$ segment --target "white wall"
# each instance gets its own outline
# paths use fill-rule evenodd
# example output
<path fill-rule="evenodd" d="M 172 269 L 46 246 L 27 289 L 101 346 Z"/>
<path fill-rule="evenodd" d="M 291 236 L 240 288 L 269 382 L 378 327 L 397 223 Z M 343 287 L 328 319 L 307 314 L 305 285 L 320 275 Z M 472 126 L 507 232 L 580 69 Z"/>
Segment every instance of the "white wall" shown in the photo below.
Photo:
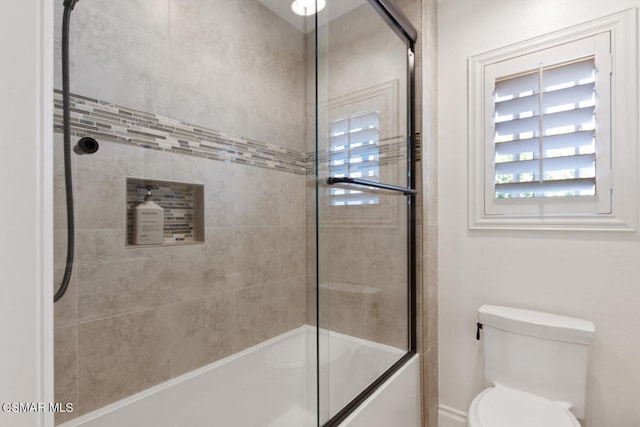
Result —
<path fill-rule="evenodd" d="M 640 240 L 638 234 L 626 234 L 574 232 L 502 232 L 484 231 L 470 232 L 467 228 L 467 109 L 467 57 L 639 5 L 639 0 L 531 0 L 527 2 L 504 0 L 443 0 L 439 5 L 439 83 L 438 162 L 439 177 L 439 351 L 440 403 L 443 407 L 466 412 L 473 397 L 483 388 L 481 351 L 475 336 L 476 308 L 485 303 L 498 304 L 549 311 L 592 320 L 596 326 L 596 338 L 591 350 L 587 427 L 630 427 L 639 425 L 640 357 Z M 443 419 L 442 425 L 452 425 L 451 420 Z"/>
<path fill-rule="evenodd" d="M 0 205 L 0 220 L 3 225 L 0 232 L 0 392 L 0 403 L 51 402 L 53 398 L 52 377 L 53 373 L 52 350 L 53 345 L 51 325 L 52 321 L 52 208 L 50 194 L 52 160 L 50 144 L 52 131 L 51 112 L 52 98 L 51 68 L 53 41 L 51 34 L 53 10 L 50 3 L 37 0 L 17 2 L 0 12 L 0 55 L 5 66 L 0 67 L 0 126 L 2 130 L 2 139 L 0 143 L 0 178 L 3 183 L 3 199 Z M 0 409 L 0 425 L 20 427 L 53 425 L 53 417 L 51 413 L 37 412 L 15 414 Z"/>

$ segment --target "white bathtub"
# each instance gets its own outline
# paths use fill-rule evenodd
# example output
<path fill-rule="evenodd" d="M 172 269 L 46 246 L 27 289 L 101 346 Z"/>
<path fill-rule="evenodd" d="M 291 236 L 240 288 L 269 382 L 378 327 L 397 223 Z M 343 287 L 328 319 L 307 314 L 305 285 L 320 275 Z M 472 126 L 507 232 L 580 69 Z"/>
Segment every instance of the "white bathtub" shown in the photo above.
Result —
<path fill-rule="evenodd" d="M 64 423 L 62 427 L 295 427 L 311 427 L 317 424 L 316 349 L 316 331 L 314 327 L 303 326 L 231 356 Z M 338 410 L 403 354 L 401 350 L 332 332 L 321 334 L 321 423 Z M 414 357 L 355 412 L 340 425 L 347 427 L 386 427 L 393 425 L 412 427 L 420 426 L 419 393 L 419 374 L 417 357 Z"/>

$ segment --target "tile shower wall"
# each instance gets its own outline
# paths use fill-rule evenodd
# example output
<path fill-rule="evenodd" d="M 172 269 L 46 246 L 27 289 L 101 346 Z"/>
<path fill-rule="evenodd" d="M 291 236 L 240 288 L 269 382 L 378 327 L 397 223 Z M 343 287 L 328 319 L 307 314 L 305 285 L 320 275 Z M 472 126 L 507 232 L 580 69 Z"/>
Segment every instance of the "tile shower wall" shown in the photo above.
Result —
<path fill-rule="evenodd" d="M 407 348 L 407 253 L 406 208 L 404 196 L 381 196 L 379 205 L 359 206 L 329 206 L 328 188 L 320 185 L 320 263 L 320 327 L 400 348 Z M 328 32 L 328 54 L 320 53 L 319 102 L 331 104 L 337 99 L 339 104 L 356 93 L 367 92 L 394 81 L 399 93 L 406 87 L 405 74 L 406 58 L 404 49 L 394 33 L 382 21 L 370 5 L 365 4 L 330 22 Z M 384 176 L 383 181 L 405 186 L 406 139 L 402 138 L 390 138 L 380 141 L 380 174 Z M 403 129 L 405 113 L 404 101 L 395 101 L 387 106 L 388 124 Z M 315 213 L 310 208 L 308 218 L 308 266 L 315 265 Z M 315 276 L 309 275 L 309 289 L 313 290 L 308 301 L 308 323 L 316 323 Z M 319 177 L 329 177 L 327 141 L 320 142 L 319 162 Z M 313 206 L 315 202 L 315 186 L 307 185 L 307 206 Z M 309 174 L 315 173 L 315 157 L 310 155 L 307 169 Z M 314 135 L 307 135 L 308 151 L 312 151 L 315 143 Z M 310 57 L 307 73 L 315 73 L 315 65 Z M 308 101 L 308 112 L 314 112 L 314 105 Z M 307 100 L 313 100 L 313 94 L 307 91 Z M 315 269 L 309 268 L 308 273 L 315 273 Z M 388 58 L 400 58 L 396 62 Z"/>
<path fill-rule="evenodd" d="M 74 402 L 75 412 L 56 417 L 56 423 L 92 410 L 231 354 L 304 323 L 306 299 L 304 133 L 304 36 L 255 1 L 168 0 L 164 1 L 118 0 L 107 2 L 79 3 L 74 11 L 71 37 L 72 89 L 74 96 L 74 134 L 95 134 L 102 147 L 92 156 L 72 156 L 76 201 L 76 262 L 68 293 L 55 307 L 55 401 Z M 126 249 L 125 176 L 202 184 L 205 190 L 205 243 L 193 245 Z M 63 271 L 66 240 L 62 151 L 62 135 L 55 133 L 55 269 L 57 286 Z"/>
<path fill-rule="evenodd" d="M 114 0 L 77 5 L 72 15 L 71 54 L 71 92 L 95 99 L 102 100 L 236 135 L 301 151 L 305 122 L 302 114 L 305 82 L 305 52 L 304 35 L 255 0 Z M 56 59 L 60 61 L 58 21 Z M 56 79 L 56 88 L 62 87 L 59 74 Z M 57 18 L 61 20 L 62 12 L 58 9 Z"/>
<path fill-rule="evenodd" d="M 69 293 L 56 306 L 56 395 L 76 404 L 77 414 L 86 412 L 159 382 L 235 352 L 304 323 L 305 271 L 304 177 L 284 172 L 142 149 L 106 141 L 96 155 L 76 158 L 76 263 Z M 144 176 L 158 179 L 197 182 L 205 187 L 205 244 L 147 248 L 126 248 L 126 229 L 124 176 Z M 60 209 L 56 219 L 56 274 L 59 281 L 64 264 L 64 210 Z M 57 191 L 56 204 L 63 200 L 62 191 Z M 61 138 L 57 134 L 56 149 L 60 152 Z M 59 169 L 56 182 L 63 179 Z"/>

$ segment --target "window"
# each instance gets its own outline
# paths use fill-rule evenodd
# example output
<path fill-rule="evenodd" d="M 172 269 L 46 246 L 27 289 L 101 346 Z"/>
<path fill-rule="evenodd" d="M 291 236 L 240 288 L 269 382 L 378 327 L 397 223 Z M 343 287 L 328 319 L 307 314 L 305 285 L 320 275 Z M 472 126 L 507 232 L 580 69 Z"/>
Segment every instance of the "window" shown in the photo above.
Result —
<path fill-rule="evenodd" d="M 350 115 L 335 119 L 330 122 L 330 156 L 329 173 L 331 177 L 343 177 L 360 178 L 372 181 L 378 181 L 379 175 L 379 111 L 370 111 Z M 379 198 L 376 194 L 368 193 L 358 190 L 332 187 L 330 191 L 331 206 L 379 204 Z"/>
<path fill-rule="evenodd" d="M 635 24 L 635 13 L 626 12 L 471 58 L 469 62 L 469 157 L 469 216 L 470 228 L 633 229 L 635 222 L 637 151 L 632 141 L 622 136 L 635 138 L 637 117 L 635 85 L 638 72 L 628 73 L 635 54 L 632 36 L 626 41 L 621 34 Z"/>
<path fill-rule="evenodd" d="M 519 198 L 585 196 L 593 198 L 596 194 L 596 96 L 595 85 L 596 73 L 595 58 L 590 56 L 567 63 L 543 67 L 515 76 L 500 78 L 495 82 L 493 127 L 494 131 L 494 168 L 495 172 L 494 189 L 495 199 Z M 609 146 L 607 135 L 602 135 L 603 141 L 598 141 L 606 150 Z M 605 169 L 610 165 L 597 165 Z"/>

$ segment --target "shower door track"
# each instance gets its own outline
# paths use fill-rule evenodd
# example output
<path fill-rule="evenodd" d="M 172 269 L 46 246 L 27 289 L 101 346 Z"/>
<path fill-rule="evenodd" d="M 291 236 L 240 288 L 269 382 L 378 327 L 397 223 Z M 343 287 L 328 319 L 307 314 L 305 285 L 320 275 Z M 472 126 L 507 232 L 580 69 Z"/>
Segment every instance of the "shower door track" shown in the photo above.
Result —
<path fill-rule="evenodd" d="M 330 185 L 338 183 L 355 184 L 402 192 L 407 197 L 408 209 L 407 217 L 408 231 L 407 247 L 408 251 L 408 320 L 409 328 L 408 351 L 388 369 L 323 425 L 323 427 L 337 427 L 366 400 L 413 357 L 417 351 L 416 276 L 416 211 L 415 148 L 415 130 L 414 126 L 415 108 L 415 58 L 414 51 L 417 38 L 417 31 L 406 16 L 393 0 L 366 0 L 374 8 L 390 27 L 407 45 L 408 85 L 407 92 L 407 188 L 350 178 L 329 178 L 326 182 Z M 318 393 L 320 379 L 318 371 Z"/>

